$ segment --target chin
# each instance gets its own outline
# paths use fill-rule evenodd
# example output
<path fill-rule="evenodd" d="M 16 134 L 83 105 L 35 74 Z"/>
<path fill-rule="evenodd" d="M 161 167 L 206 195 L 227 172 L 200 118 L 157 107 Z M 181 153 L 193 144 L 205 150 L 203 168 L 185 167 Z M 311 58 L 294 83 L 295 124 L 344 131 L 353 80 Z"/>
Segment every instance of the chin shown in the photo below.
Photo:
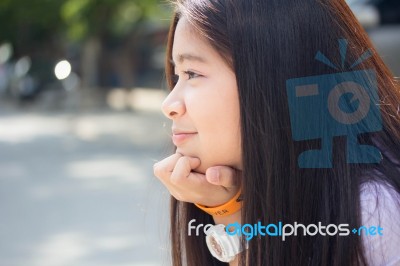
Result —
<path fill-rule="evenodd" d="M 229 164 L 225 162 L 219 161 L 207 161 L 205 158 L 203 161 L 201 157 L 199 158 L 201 162 L 200 166 L 195 169 L 192 170 L 194 171 L 203 174 L 205 174 L 208 168 L 216 166 L 229 166 Z"/>
<path fill-rule="evenodd" d="M 200 166 L 194 169 L 193 170 L 193 171 L 201 174 L 205 174 L 207 169 L 209 168 L 202 164 L 200 164 Z"/>

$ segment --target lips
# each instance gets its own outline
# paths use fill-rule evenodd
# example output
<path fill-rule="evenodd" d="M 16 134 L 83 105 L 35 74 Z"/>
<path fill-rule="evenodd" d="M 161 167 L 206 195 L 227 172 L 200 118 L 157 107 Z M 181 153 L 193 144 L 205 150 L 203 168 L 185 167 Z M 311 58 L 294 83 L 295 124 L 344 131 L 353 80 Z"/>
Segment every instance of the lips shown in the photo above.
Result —
<path fill-rule="evenodd" d="M 174 129 L 172 130 L 173 134 L 172 137 L 173 143 L 177 146 L 182 144 L 192 137 L 196 135 L 198 133 L 196 132 L 188 131 L 184 130 Z"/>

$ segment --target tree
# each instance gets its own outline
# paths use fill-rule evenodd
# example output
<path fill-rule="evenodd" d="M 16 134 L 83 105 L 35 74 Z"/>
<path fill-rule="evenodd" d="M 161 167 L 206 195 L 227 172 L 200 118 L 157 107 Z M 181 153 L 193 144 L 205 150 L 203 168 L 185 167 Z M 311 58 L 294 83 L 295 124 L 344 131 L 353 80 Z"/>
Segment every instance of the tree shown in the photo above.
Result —
<path fill-rule="evenodd" d="M 161 0 L 32 0 L 28 1 L 22 0 L 1 0 L 0 5 L 0 43 L 7 41 L 12 43 L 16 56 L 27 55 L 42 58 L 54 58 L 65 56 L 69 45 L 80 47 L 81 61 L 81 69 L 86 86 L 95 86 L 98 82 L 98 74 L 102 59 L 104 48 L 112 45 L 122 53 L 121 58 L 129 59 L 125 63 L 127 68 L 131 68 L 129 58 L 131 58 L 134 63 L 136 40 L 142 31 L 144 26 L 149 24 L 166 26 L 169 20 L 170 8 Z"/>

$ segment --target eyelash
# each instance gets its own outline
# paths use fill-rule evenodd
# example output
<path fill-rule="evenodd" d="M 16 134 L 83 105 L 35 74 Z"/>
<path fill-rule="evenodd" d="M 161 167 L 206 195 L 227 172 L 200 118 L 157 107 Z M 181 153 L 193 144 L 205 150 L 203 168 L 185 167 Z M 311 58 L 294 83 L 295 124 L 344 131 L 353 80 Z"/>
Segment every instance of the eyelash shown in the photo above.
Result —
<path fill-rule="evenodd" d="M 196 73 L 192 71 L 183 71 L 184 74 L 188 75 L 188 80 L 198 77 L 201 77 L 201 75 Z M 172 74 L 172 79 L 174 86 L 178 81 L 179 79 L 179 75 L 174 74 L 173 76 Z"/>
<path fill-rule="evenodd" d="M 184 71 L 184 73 L 188 75 L 189 79 L 188 77 L 189 80 L 193 78 L 195 78 L 195 77 L 191 77 L 191 76 L 196 75 L 196 78 L 197 77 L 201 76 L 200 75 L 192 71 Z"/>

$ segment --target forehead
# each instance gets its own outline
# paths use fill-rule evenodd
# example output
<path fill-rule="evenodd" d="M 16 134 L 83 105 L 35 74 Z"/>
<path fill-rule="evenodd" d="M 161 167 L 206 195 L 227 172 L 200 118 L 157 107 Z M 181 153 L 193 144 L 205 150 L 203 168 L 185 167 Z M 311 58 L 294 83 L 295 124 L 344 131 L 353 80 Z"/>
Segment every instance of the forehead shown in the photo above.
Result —
<path fill-rule="evenodd" d="M 181 18 L 178 22 L 175 32 L 173 45 L 172 50 L 172 59 L 176 64 L 186 59 L 204 59 L 199 61 L 207 61 L 207 58 L 213 57 L 218 55 L 204 37 L 201 36 L 194 28 L 185 18 Z"/>

